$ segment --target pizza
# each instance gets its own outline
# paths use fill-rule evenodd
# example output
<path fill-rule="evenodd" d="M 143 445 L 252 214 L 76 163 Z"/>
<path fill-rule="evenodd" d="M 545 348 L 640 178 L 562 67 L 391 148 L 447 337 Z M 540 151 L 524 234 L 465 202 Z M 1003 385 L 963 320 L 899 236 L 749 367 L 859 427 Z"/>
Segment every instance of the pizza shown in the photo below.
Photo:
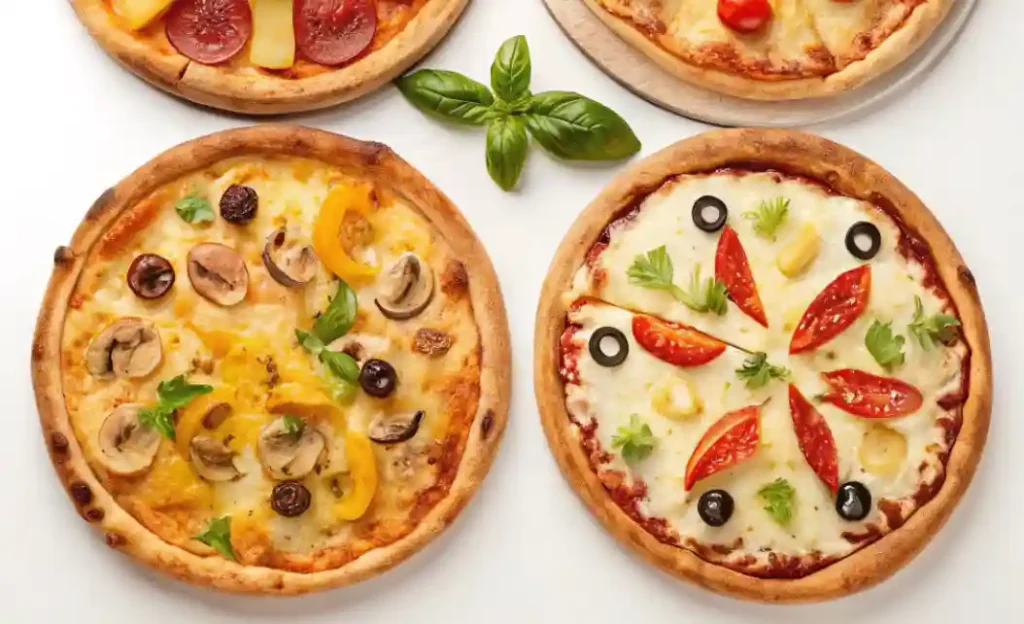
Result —
<path fill-rule="evenodd" d="M 159 88 L 198 103 L 237 112 L 260 114 L 296 112 L 321 108 L 360 97 L 397 77 L 438 43 L 459 16 L 469 0 L 70 0 L 82 22 L 102 47 L 125 67 Z"/>
<path fill-rule="evenodd" d="M 854 592 L 884 579 L 911 558 L 943 524 L 971 479 L 986 437 L 991 403 L 990 355 L 986 324 L 972 274 L 937 221 L 913 194 L 873 162 L 826 139 L 790 131 L 738 130 L 707 133 L 665 149 L 616 180 L 584 211 L 557 252 L 544 287 L 537 318 L 535 380 L 538 401 L 549 443 L 573 488 L 615 535 L 664 569 L 725 594 L 767 601 L 817 600 Z"/>
<path fill-rule="evenodd" d="M 498 285 L 487 255 L 455 207 L 423 177 L 384 146 L 299 127 L 267 126 L 213 134 L 167 151 L 99 197 L 69 244 L 56 249 L 54 271 L 38 320 L 32 355 L 33 379 L 44 436 L 58 474 L 82 517 L 102 531 L 109 546 L 181 579 L 232 591 L 290 594 L 350 583 L 389 568 L 420 548 L 453 520 L 486 473 L 506 423 L 509 386 L 508 330 Z"/>
<path fill-rule="evenodd" d="M 621 38 L 673 74 L 699 86 L 733 96 L 762 100 L 777 100 L 822 97 L 855 88 L 893 68 L 917 49 L 944 19 L 955 0 L 584 0 L 597 17 Z"/>

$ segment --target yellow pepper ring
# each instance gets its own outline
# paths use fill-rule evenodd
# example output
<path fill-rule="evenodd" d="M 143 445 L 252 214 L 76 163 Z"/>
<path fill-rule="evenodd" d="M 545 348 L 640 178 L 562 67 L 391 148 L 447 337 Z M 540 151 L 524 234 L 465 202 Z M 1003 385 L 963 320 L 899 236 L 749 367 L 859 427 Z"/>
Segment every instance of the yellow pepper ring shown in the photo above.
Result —
<path fill-rule="evenodd" d="M 363 516 L 371 505 L 378 486 L 378 475 L 375 457 L 371 441 L 363 434 L 350 430 L 346 436 L 345 447 L 352 485 L 335 505 L 335 514 L 339 519 L 349 521 L 357 520 Z"/>
<path fill-rule="evenodd" d="M 332 188 L 323 202 L 314 224 L 313 235 L 313 246 L 316 253 L 327 268 L 334 274 L 347 282 L 356 282 L 370 280 L 378 274 L 379 267 L 363 264 L 350 257 L 340 242 L 340 237 L 346 214 L 351 211 L 366 217 L 372 209 L 369 186 L 365 185 L 337 185 Z"/>

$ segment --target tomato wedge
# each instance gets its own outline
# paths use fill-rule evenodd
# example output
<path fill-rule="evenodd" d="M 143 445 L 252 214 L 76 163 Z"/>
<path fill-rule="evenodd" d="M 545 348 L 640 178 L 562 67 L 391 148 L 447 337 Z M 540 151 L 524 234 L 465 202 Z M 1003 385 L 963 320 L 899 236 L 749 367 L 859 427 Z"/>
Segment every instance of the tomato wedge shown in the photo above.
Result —
<path fill-rule="evenodd" d="M 306 59 L 324 65 L 340 65 L 355 58 L 364 52 L 371 44 L 377 28 L 376 6 L 373 0 L 295 0 L 294 19 L 296 46 Z"/>
<path fill-rule="evenodd" d="M 217 64 L 228 60 L 242 50 L 252 34 L 252 15 L 248 0 L 178 0 L 172 4 L 165 17 L 165 30 L 169 41 L 179 52 L 190 59 L 203 64 Z"/>
<path fill-rule="evenodd" d="M 840 275 L 823 289 L 812 302 L 803 315 L 792 337 L 789 352 L 794 354 L 813 350 L 831 340 L 852 324 L 866 309 L 870 292 L 871 274 L 869 265 L 863 265 Z"/>
<path fill-rule="evenodd" d="M 720 20 L 731 29 L 745 34 L 754 32 L 765 26 L 773 17 L 773 10 L 768 0 L 719 0 L 717 10 Z"/>
<path fill-rule="evenodd" d="M 827 423 L 821 415 L 793 384 L 789 385 L 789 402 L 792 420 L 801 452 L 812 469 L 834 494 L 838 492 L 838 460 L 835 440 Z"/>
<path fill-rule="evenodd" d="M 746 314 L 761 325 L 767 328 L 768 324 L 764 309 L 744 250 L 735 230 L 727 225 L 723 228 L 717 247 L 715 259 L 715 278 L 725 284 L 730 299 Z"/>
<path fill-rule="evenodd" d="M 711 426 L 698 443 L 687 464 L 684 487 L 688 492 L 697 482 L 747 459 L 755 453 L 758 447 L 760 430 L 760 405 L 753 405 L 725 414 Z"/>
<path fill-rule="evenodd" d="M 632 334 L 640 346 L 660 360 L 682 367 L 702 366 L 720 356 L 726 349 L 727 345 L 686 325 L 662 320 L 648 315 L 637 314 L 632 318 Z"/>
<path fill-rule="evenodd" d="M 916 411 L 923 405 L 923 396 L 915 387 L 898 379 L 878 376 L 863 371 L 852 369 L 842 369 L 820 374 L 830 387 L 821 399 L 851 414 L 866 418 L 888 418 L 907 415 Z"/>

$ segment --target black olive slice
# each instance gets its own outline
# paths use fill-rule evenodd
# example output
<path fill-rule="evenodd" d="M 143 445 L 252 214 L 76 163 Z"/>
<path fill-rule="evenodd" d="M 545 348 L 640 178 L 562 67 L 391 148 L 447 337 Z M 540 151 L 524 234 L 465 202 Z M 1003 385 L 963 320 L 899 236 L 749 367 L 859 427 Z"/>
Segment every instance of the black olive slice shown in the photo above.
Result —
<path fill-rule="evenodd" d="M 852 481 L 841 485 L 838 491 L 836 501 L 836 511 L 844 520 L 857 521 L 862 520 L 870 513 L 872 502 L 870 491 L 861 482 Z"/>
<path fill-rule="evenodd" d="M 698 514 L 705 523 L 713 527 L 721 527 L 730 519 L 734 509 L 734 503 L 733 499 L 729 493 L 723 490 L 710 490 L 702 494 L 698 502 Z"/>
<path fill-rule="evenodd" d="M 619 330 L 613 327 L 605 327 L 597 328 L 592 335 L 589 341 L 589 350 L 592 357 L 600 366 L 611 367 L 617 366 L 625 360 L 629 351 L 629 347 L 628 342 L 624 334 Z M 609 338 L 615 342 L 617 347 L 614 353 L 606 354 L 603 350 L 604 338 Z"/>
<path fill-rule="evenodd" d="M 848 251 L 855 257 L 862 260 L 869 260 L 876 256 L 880 249 L 881 245 L 881 235 L 879 230 L 873 223 L 862 221 L 851 226 L 846 235 L 845 242 Z M 865 248 L 860 244 L 866 238 L 869 245 Z"/>
<path fill-rule="evenodd" d="M 394 392 L 398 382 L 397 374 L 393 366 L 384 360 L 376 359 L 369 359 L 363 364 L 359 378 L 360 384 L 366 393 L 377 398 L 385 398 Z"/>
<path fill-rule="evenodd" d="M 274 486 L 271 496 L 271 506 L 274 511 L 285 517 L 294 517 L 302 514 L 309 508 L 311 501 L 311 494 L 305 486 L 296 481 L 281 481 Z"/>
<path fill-rule="evenodd" d="M 693 205 L 692 212 L 692 217 L 695 224 L 698 228 L 706 232 L 714 232 L 719 230 L 725 225 L 728 215 L 728 209 L 725 203 L 720 199 L 714 196 L 706 195 L 697 199 Z M 705 213 L 713 213 L 714 217 L 709 219 Z"/>

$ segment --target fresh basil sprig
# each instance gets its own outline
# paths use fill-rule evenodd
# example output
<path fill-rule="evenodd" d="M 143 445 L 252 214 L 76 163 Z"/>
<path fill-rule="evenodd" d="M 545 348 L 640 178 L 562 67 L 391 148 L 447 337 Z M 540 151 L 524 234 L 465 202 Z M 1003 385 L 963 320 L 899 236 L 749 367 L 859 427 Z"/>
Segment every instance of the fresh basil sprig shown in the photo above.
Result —
<path fill-rule="evenodd" d="M 231 544 L 231 516 L 225 516 L 211 520 L 204 531 L 194 536 L 195 539 L 213 548 L 225 557 L 234 561 L 238 561 Z"/>
<path fill-rule="evenodd" d="M 180 375 L 170 380 L 160 382 L 157 390 L 158 400 L 157 404 L 151 407 L 141 409 L 138 413 L 138 420 L 145 426 L 155 429 L 166 438 L 174 440 L 176 436 L 175 426 L 173 417 L 175 410 L 185 406 L 198 396 L 212 392 L 212 386 L 192 384 L 187 382 L 184 375 Z"/>
<path fill-rule="evenodd" d="M 342 336 L 350 330 L 355 321 L 358 308 L 356 294 L 346 282 L 339 280 L 336 295 L 331 300 L 327 308 L 316 320 L 314 326 L 314 332 L 324 345 L 330 343 Z"/>
<path fill-rule="evenodd" d="M 608 160 L 626 158 L 638 152 L 642 145 L 626 121 L 606 106 L 574 92 L 554 91 L 532 94 L 529 89 L 532 72 L 532 64 L 526 38 L 520 34 L 505 41 L 499 49 L 491 66 L 491 91 L 485 86 L 459 73 L 442 70 L 418 70 L 396 80 L 397 87 L 414 106 L 435 117 L 469 125 L 488 125 L 486 159 L 489 175 L 504 190 L 514 189 L 520 177 L 528 154 L 528 133 L 550 154 L 568 160 Z"/>

